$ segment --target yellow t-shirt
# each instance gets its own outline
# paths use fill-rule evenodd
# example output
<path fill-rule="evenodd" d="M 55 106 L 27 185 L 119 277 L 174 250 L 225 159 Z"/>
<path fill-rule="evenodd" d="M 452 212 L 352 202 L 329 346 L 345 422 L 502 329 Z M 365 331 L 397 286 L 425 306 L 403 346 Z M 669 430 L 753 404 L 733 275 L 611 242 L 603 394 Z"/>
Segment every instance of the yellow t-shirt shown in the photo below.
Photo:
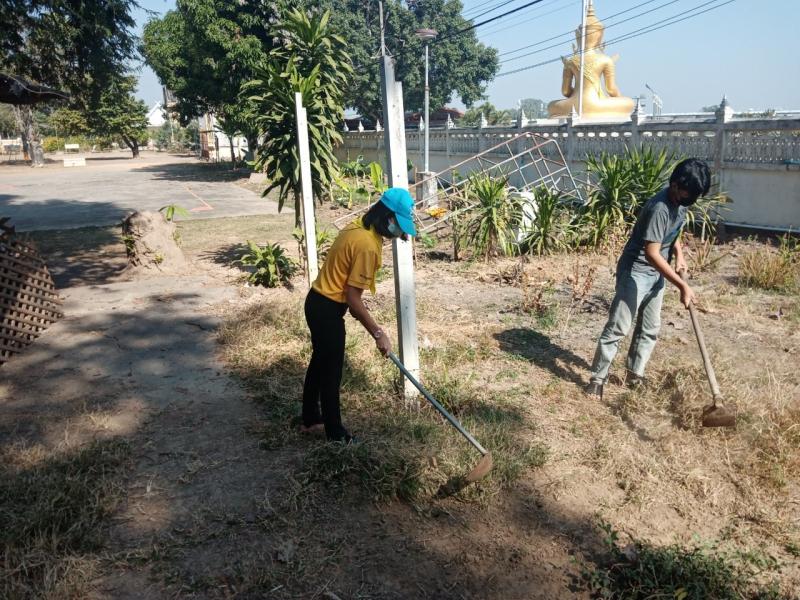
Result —
<path fill-rule="evenodd" d="M 372 227 L 368 230 L 363 227 L 362 219 L 358 218 L 347 226 L 340 232 L 329 250 L 325 261 L 312 287 L 318 292 L 328 298 L 340 303 L 346 303 L 345 292 L 346 285 L 362 289 L 368 289 L 375 294 L 375 275 L 382 263 L 382 238 Z"/>

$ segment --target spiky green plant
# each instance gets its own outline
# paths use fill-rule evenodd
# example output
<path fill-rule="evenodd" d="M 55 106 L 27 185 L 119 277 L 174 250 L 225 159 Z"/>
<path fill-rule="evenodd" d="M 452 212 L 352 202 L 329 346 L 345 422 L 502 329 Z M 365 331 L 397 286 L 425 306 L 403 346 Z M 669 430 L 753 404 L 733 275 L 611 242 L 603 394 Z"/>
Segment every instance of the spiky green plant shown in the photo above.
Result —
<path fill-rule="evenodd" d="M 632 191 L 635 198 L 635 203 L 629 207 L 630 214 L 635 217 L 643 204 L 667 185 L 669 177 L 677 162 L 675 154 L 664 149 L 656 152 L 652 148 L 642 146 L 633 150 L 627 149 L 623 160 L 629 165 L 632 176 Z"/>
<path fill-rule="evenodd" d="M 271 54 L 267 62 L 256 69 L 257 78 L 243 85 L 243 94 L 248 96 L 254 112 L 253 121 L 263 139 L 254 165 L 256 169 L 265 172 L 271 182 L 262 195 L 277 189 L 280 209 L 289 197 L 294 198 L 296 224 L 299 225 L 301 188 L 299 151 L 297 144 L 297 125 L 295 113 L 295 93 L 301 93 L 303 105 L 307 114 L 312 185 L 315 196 L 321 199 L 338 174 L 339 163 L 334 154 L 334 146 L 342 141 L 337 125 L 343 118 L 344 105 L 343 94 L 352 70 L 344 39 L 329 29 L 329 11 L 311 17 L 297 9 L 289 9 L 272 31 L 273 36 L 283 40 L 283 44 Z"/>
<path fill-rule="evenodd" d="M 242 265 L 254 267 L 254 271 L 248 276 L 248 281 L 253 284 L 271 288 L 283 283 L 288 283 L 293 275 L 298 271 L 298 265 L 286 253 L 285 249 L 278 244 L 268 244 L 261 246 L 248 239 L 247 243 L 248 249 L 237 262 Z"/>
<path fill-rule="evenodd" d="M 549 189 L 543 186 L 534 190 L 534 202 L 535 212 L 529 228 L 521 242 L 521 246 L 524 252 L 540 256 L 557 252 L 566 248 L 568 244 L 568 237 L 569 225 L 565 217 L 565 208 L 559 191 Z"/>
<path fill-rule="evenodd" d="M 516 246 L 513 230 L 521 223 L 522 213 L 522 200 L 516 195 L 508 195 L 508 177 L 493 177 L 487 174 L 471 175 L 468 185 L 468 198 L 475 203 L 466 226 L 467 239 L 473 244 L 475 254 L 487 258 L 496 255 L 498 250 L 505 255 L 512 255 Z"/>
<path fill-rule="evenodd" d="M 587 157 L 587 171 L 593 184 L 589 194 L 589 199 L 582 212 L 580 220 L 587 232 L 585 242 L 597 248 L 612 230 L 622 227 L 628 227 L 634 223 L 640 207 L 667 184 L 672 168 L 676 161 L 676 157 L 665 150 L 657 152 L 647 149 L 626 150 L 623 155 L 614 155 L 603 153 Z"/>

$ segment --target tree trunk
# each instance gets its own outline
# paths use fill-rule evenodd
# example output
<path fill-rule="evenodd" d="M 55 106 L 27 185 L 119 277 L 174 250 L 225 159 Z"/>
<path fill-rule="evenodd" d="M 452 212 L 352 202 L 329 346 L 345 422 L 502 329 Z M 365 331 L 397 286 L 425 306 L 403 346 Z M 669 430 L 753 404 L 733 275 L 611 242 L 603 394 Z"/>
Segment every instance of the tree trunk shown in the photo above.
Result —
<path fill-rule="evenodd" d="M 246 155 L 246 159 L 249 161 L 255 161 L 256 157 L 256 150 L 258 146 L 258 133 L 247 133 L 246 136 L 248 148 Z"/>
<path fill-rule="evenodd" d="M 26 148 L 30 161 L 31 167 L 43 167 L 45 163 L 43 152 L 40 142 L 38 129 L 35 122 L 32 108 L 28 106 L 20 108 L 22 124 L 21 135 L 23 142 L 23 147 Z"/>
<path fill-rule="evenodd" d="M 138 158 L 140 154 L 139 149 L 139 145 L 137 140 L 123 136 L 123 140 L 132 152 L 132 158 Z"/>
<path fill-rule="evenodd" d="M 234 145 L 234 136 L 226 135 L 229 141 L 230 151 L 231 156 L 232 168 L 235 169 L 236 167 L 236 159 Z"/>

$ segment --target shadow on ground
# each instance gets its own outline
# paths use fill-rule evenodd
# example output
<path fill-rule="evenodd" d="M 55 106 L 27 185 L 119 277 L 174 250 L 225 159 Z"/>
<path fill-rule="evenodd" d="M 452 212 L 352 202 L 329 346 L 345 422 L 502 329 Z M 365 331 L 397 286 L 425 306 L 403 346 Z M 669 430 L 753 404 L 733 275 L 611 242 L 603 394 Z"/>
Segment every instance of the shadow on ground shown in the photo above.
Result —
<path fill-rule="evenodd" d="M 237 243 L 223 246 L 199 253 L 200 259 L 208 260 L 215 264 L 231 268 L 235 268 L 244 273 L 248 274 L 253 272 L 253 268 L 243 265 L 239 261 L 248 249 L 247 244 Z"/>
<path fill-rule="evenodd" d="M 229 163 L 167 163 L 165 164 L 147 165 L 136 169 L 137 171 L 151 173 L 156 180 L 195 182 L 234 182 L 249 177 L 250 170 L 238 168 L 234 171 Z"/>
<path fill-rule="evenodd" d="M 127 265 L 127 258 L 119 226 L 87 227 L 70 230 L 36 231 L 25 234 L 34 242 L 45 261 L 58 289 L 65 289 L 81 285 L 100 284 L 110 281 L 121 275 Z"/>
<path fill-rule="evenodd" d="M 585 384 L 585 374 L 590 367 L 586 360 L 566 349 L 552 342 L 548 336 L 538 331 L 528 328 L 514 328 L 496 333 L 492 336 L 498 341 L 500 349 L 508 353 L 522 357 L 539 367 L 547 370 L 563 380 L 572 382 L 579 386 Z"/>

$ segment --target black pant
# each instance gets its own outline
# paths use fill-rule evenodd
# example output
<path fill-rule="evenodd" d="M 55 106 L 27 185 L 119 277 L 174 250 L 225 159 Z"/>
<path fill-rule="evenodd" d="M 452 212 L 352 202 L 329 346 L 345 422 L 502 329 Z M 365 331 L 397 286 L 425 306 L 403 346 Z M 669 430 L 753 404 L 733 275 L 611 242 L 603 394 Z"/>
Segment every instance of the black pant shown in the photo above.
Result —
<path fill-rule="evenodd" d="M 302 417 L 305 427 L 324 421 L 327 439 L 340 440 L 348 435 L 341 422 L 339 390 L 341 382 L 345 348 L 345 327 L 344 318 L 347 308 L 346 304 L 333 301 L 312 289 L 308 293 L 305 303 L 305 317 L 311 334 L 312 344 L 312 354 L 304 382 Z"/>

